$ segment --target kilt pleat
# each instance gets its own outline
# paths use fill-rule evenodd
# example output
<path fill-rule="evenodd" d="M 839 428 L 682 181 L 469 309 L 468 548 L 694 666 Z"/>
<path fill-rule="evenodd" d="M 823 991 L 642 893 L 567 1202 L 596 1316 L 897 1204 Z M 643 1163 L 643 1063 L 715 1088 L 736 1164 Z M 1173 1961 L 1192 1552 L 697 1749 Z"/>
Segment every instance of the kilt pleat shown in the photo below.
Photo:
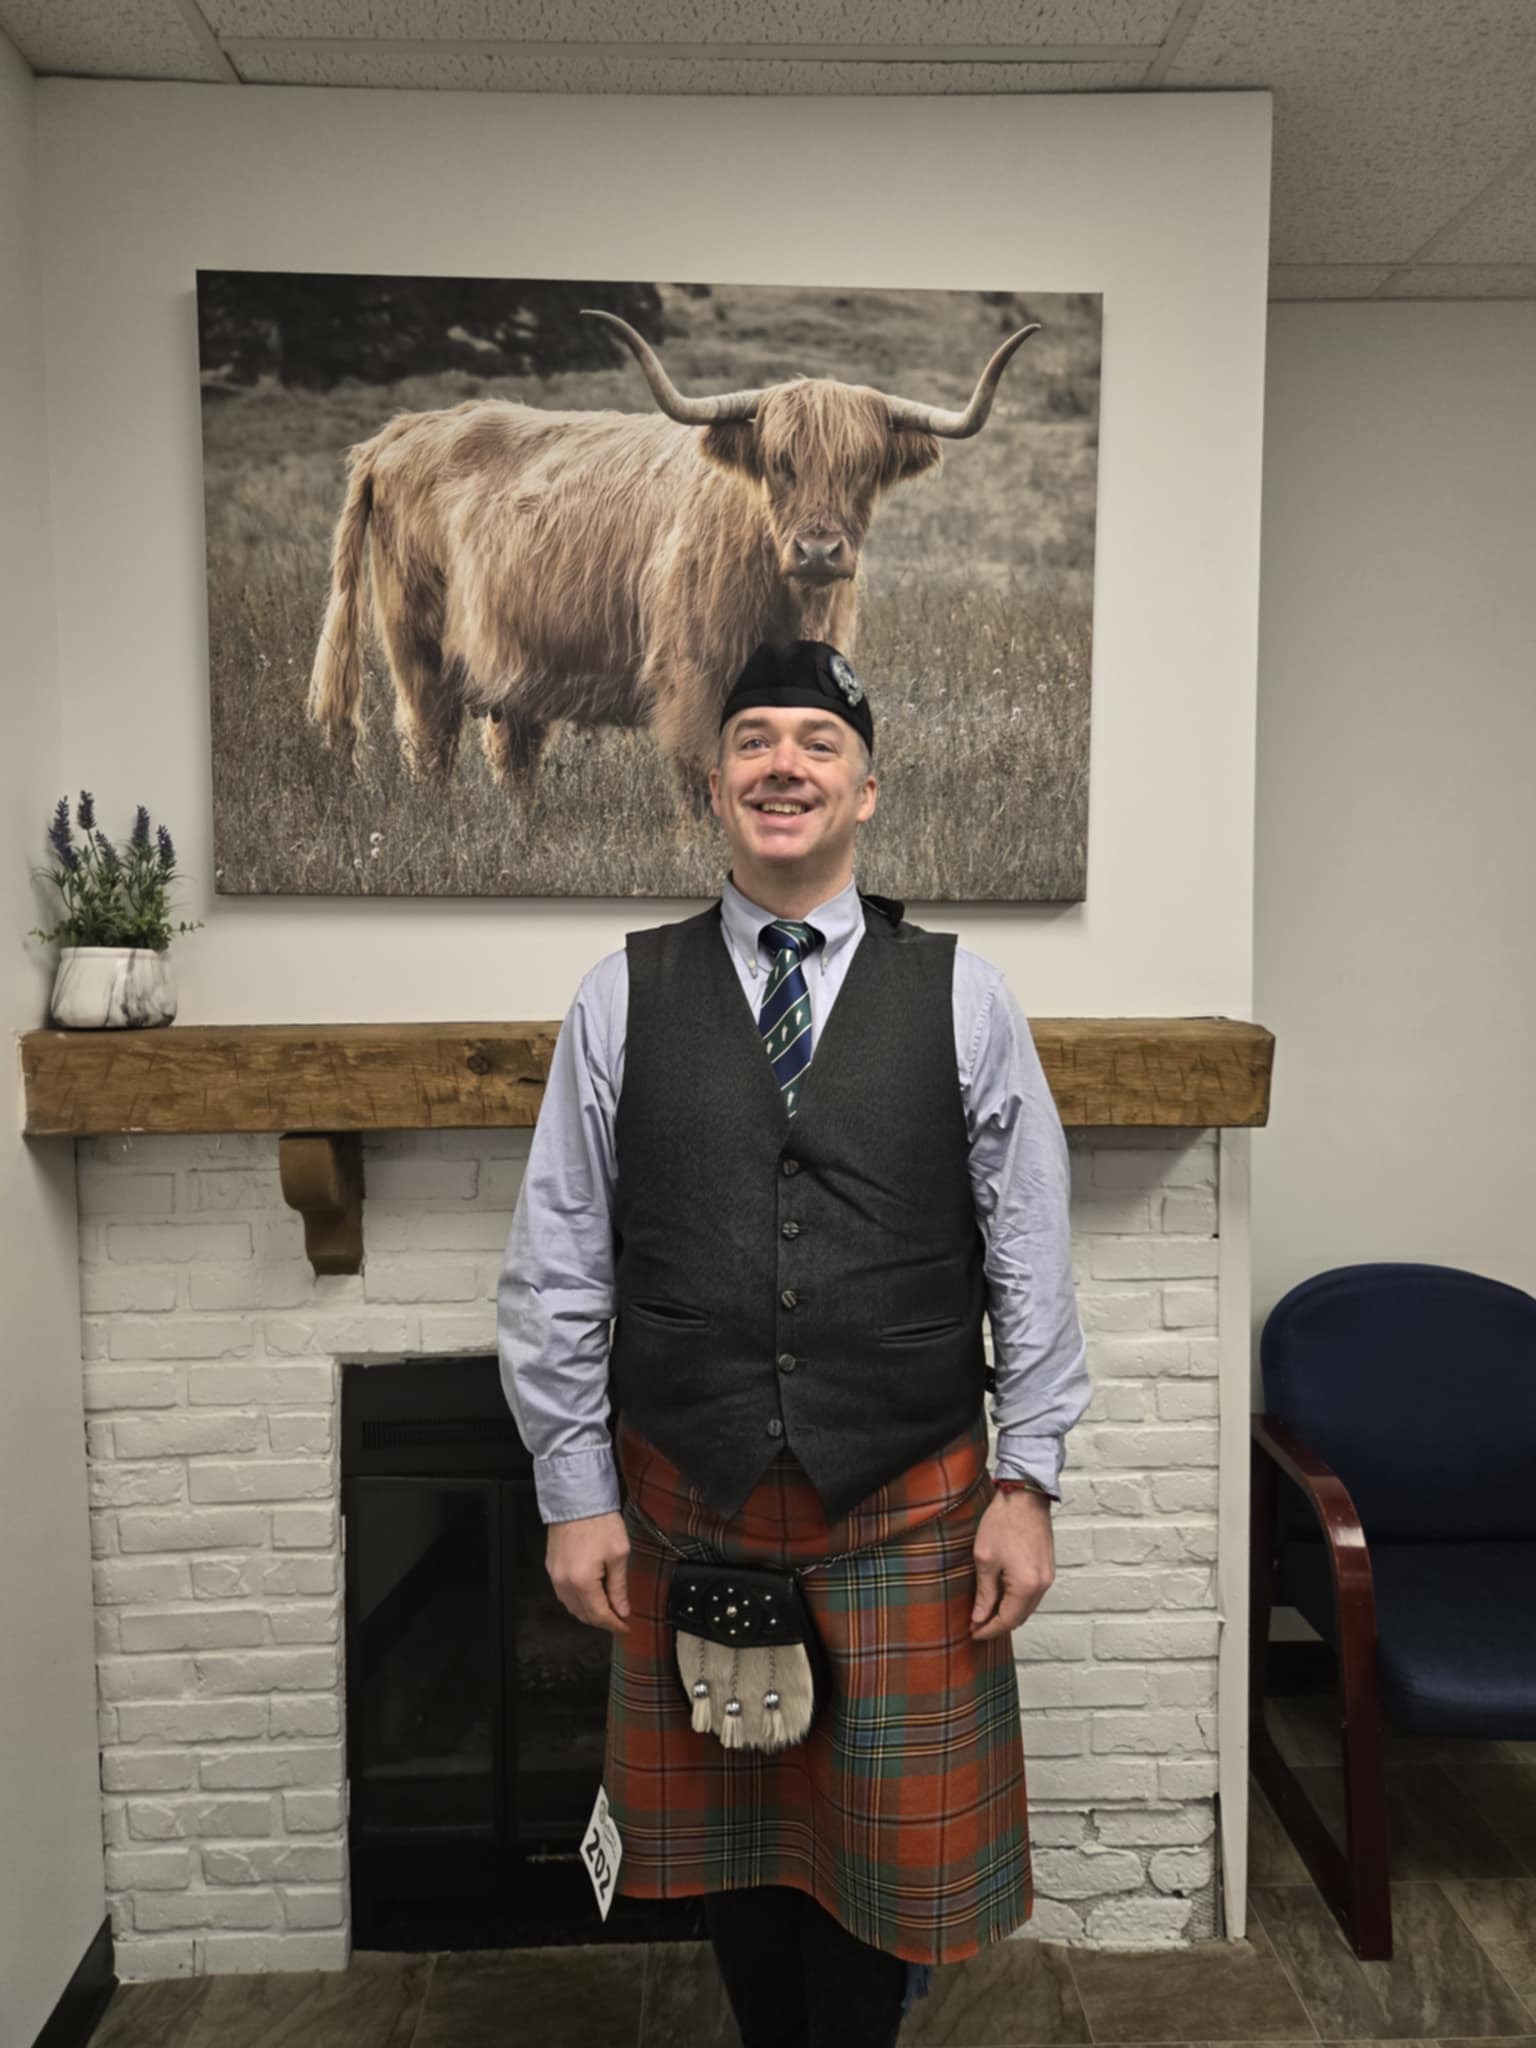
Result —
<path fill-rule="evenodd" d="M 972 1427 L 831 1523 L 800 1463 L 785 1449 L 737 1515 L 727 1520 L 708 1507 L 671 1462 L 620 1418 L 616 1441 L 630 1542 L 628 1635 L 614 1637 L 603 1779 L 624 1849 L 617 1890 L 633 1897 L 673 1897 L 761 1884 L 792 1885 L 810 1894 L 859 1939 L 917 1965 L 960 1961 L 1013 1932 L 1033 1911 L 1024 1759 L 1012 1644 L 1006 1635 L 978 1643 L 970 1637 L 976 1527 L 994 1492 L 986 1467 L 986 1426 L 980 1413 Z M 636 1507 L 689 1558 L 786 1568 L 857 1550 L 801 1581 L 831 1667 L 832 1687 L 805 1740 L 782 1751 L 725 1750 L 715 1735 L 694 1733 L 664 1608 L 675 1560 L 633 1511 Z"/>

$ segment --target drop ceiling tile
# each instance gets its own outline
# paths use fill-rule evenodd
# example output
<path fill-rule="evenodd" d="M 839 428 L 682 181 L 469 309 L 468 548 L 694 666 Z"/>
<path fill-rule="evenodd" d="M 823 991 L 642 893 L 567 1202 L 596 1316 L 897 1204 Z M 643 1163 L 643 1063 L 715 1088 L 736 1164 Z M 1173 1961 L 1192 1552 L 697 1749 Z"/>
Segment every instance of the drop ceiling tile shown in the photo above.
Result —
<path fill-rule="evenodd" d="M 1269 296 L 1271 301 L 1365 298 L 1376 290 L 1391 273 L 1391 265 L 1276 265 L 1271 268 Z"/>
<path fill-rule="evenodd" d="M 1272 257 L 1281 263 L 1404 262 L 1531 139 L 1532 105 L 1536 98 L 1536 6 L 1525 0 L 1235 0 L 1206 0 L 1167 74 L 1166 87 L 1269 87 L 1275 95 Z"/>
<path fill-rule="evenodd" d="M 308 51 L 297 45 L 248 45 L 231 42 L 227 47 L 246 82 L 518 92 L 805 95 L 1052 93 L 1122 89 L 1138 83 L 1145 63 L 974 64 L 970 63 L 867 63 L 836 61 L 633 57 L 565 50 L 534 56 L 468 44 L 463 52 L 436 49 L 410 51 L 361 43 L 353 50 L 332 43 Z"/>
<path fill-rule="evenodd" d="M 1152 45 L 1160 41 L 1174 17 L 1179 0 L 948 0 L 937 10 L 930 0 L 725 0 L 202 0 L 204 14 L 218 34 L 230 38 L 326 38 L 586 42 L 868 43 L 874 46 L 993 43 L 1015 46 Z"/>
<path fill-rule="evenodd" d="M 1501 184 L 1485 198 L 1477 201 L 1464 218 L 1444 235 L 1436 238 L 1432 248 L 1424 253 L 1436 263 L 1536 264 L 1536 157 L 1522 171 Z"/>
<path fill-rule="evenodd" d="M 190 28 L 175 0 L 134 0 L 131 6 L 116 0 L 0 0 L 0 24 L 36 72 L 40 74 L 228 82 L 229 73 L 209 46 Z"/>
<path fill-rule="evenodd" d="M 1418 264 L 1394 271 L 1381 293 L 1381 298 L 1443 298 L 1477 300 L 1498 299 L 1536 299 L 1536 264 L 1479 265 Z"/>

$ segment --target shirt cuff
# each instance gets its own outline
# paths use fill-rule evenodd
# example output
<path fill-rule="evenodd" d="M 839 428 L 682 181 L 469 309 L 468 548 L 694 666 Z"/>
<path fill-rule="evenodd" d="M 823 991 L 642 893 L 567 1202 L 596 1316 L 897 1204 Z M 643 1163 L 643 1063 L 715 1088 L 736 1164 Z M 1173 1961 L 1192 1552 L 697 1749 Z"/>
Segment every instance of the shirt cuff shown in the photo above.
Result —
<path fill-rule="evenodd" d="M 533 1469 L 538 1507 L 543 1523 L 562 1522 L 619 1511 L 621 1503 L 616 1461 L 610 1447 L 533 1459 Z"/>
<path fill-rule="evenodd" d="M 1053 1434 L 1031 1434 L 1015 1428 L 998 1431 L 995 1477 L 1034 1480 L 1051 1499 L 1060 1502 L 1060 1475 L 1064 1459 L 1064 1438 Z"/>

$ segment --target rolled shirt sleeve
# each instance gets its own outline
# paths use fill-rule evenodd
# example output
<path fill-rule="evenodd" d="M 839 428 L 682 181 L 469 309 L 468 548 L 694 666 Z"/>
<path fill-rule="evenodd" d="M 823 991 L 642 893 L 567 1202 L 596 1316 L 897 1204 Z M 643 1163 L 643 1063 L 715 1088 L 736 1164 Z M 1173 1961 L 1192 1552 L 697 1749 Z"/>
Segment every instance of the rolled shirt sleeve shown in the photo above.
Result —
<path fill-rule="evenodd" d="M 611 1051 L 622 1046 L 627 990 L 626 958 L 621 951 L 600 961 L 585 977 L 559 1032 L 505 1251 L 497 1292 L 498 1355 L 502 1386 L 523 1442 L 531 1453 L 539 1513 L 546 1524 L 618 1510 L 620 1490 L 609 1426 L 608 1365 L 614 1300 L 613 1193 L 615 1183 L 614 1110 L 621 1077 Z"/>
<path fill-rule="evenodd" d="M 971 1177 L 977 1216 L 984 1235 L 995 1380 L 992 1415 L 998 1430 L 996 1476 L 1030 1479 L 1058 1501 L 1066 1435 L 1086 1410 L 1092 1389 L 1072 1276 L 1070 1220 L 1070 1165 L 1065 1136 L 1028 1024 L 999 969 L 957 948 L 956 975 L 965 974 L 975 990 L 975 1018 L 964 1088 L 971 1139 Z"/>

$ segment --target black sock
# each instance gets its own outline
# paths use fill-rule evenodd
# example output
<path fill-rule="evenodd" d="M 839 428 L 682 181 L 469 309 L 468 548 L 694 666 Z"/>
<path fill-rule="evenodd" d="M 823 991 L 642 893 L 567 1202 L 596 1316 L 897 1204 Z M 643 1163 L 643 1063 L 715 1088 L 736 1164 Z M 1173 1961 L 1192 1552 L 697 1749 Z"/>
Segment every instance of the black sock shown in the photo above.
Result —
<path fill-rule="evenodd" d="M 705 1922 L 744 2048 L 807 2048 L 809 2037 L 801 1940 L 801 1907 L 812 1902 L 793 1887 L 765 1885 L 707 1893 L 703 1898 Z"/>
<path fill-rule="evenodd" d="M 802 1896 L 801 1938 L 810 2018 L 810 2048 L 892 2048 L 900 2030 L 907 1977 L 907 1961 L 878 1949 L 855 1936 L 813 1898 Z"/>

